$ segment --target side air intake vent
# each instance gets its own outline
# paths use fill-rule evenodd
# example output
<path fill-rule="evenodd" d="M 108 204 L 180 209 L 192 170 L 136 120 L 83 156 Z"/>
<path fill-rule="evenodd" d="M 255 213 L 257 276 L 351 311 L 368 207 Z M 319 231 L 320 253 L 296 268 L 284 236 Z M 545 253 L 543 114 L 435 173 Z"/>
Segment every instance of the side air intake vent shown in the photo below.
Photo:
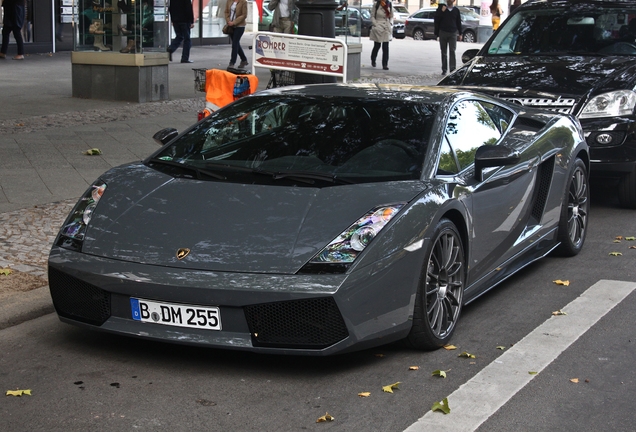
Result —
<path fill-rule="evenodd" d="M 542 163 L 538 168 L 537 181 L 537 188 L 533 207 L 531 215 L 536 221 L 536 223 L 539 223 L 545 210 L 545 207 L 551 184 L 551 181 L 554 169 L 555 157 L 551 157 Z"/>

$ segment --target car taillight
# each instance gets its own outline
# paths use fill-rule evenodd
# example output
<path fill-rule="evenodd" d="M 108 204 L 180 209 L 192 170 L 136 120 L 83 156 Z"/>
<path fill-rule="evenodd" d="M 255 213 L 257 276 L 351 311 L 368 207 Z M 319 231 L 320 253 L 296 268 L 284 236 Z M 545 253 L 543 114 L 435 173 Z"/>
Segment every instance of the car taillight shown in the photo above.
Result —
<path fill-rule="evenodd" d="M 405 20 L 405 24 L 404 22 L 405 26 L 408 24 L 408 20 Z"/>

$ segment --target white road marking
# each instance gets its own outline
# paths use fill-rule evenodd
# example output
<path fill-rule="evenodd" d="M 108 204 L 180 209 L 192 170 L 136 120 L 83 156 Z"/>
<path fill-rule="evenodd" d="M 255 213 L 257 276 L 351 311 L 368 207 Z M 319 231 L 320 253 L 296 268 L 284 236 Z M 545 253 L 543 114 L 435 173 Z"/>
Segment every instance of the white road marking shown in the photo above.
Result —
<path fill-rule="evenodd" d="M 448 403 L 451 409 L 451 414 L 429 411 L 415 423 L 404 432 L 421 432 L 425 431 L 452 432 L 474 431 L 536 376 L 528 372 L 540 372 L 546 367 L 605 315 L 636 289 L 636 283 L 602 280 L 587 289 L 584 293 L 562 309 L 567 315 L 551 317 L 454 392 L 448 396 Z"/>

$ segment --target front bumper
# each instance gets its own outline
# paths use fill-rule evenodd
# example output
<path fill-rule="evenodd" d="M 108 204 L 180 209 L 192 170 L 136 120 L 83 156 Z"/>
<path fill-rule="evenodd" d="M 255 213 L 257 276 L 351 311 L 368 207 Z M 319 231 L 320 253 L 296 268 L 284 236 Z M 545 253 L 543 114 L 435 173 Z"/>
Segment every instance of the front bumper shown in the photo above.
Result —
<path fill-rule="evenodd" d="M 356 350 L 397 340 L 406 336 L 410 328 L 416 288 L 419 277 L 420 259 L 416 253 L 401 253 L 349 274 L 329 275 L 287 275 L 207 272 L 146 265 L 102 258 L 54 247 L 49 258 L 49 284 L 54 305 L 61 321 L 94 329 L 126 335 L 176 343 L 285 354 L 325 355 Z M 131 297 L 164 302 L 219 307 L 223 330 L 217 331 L 140 322 L 132 318 Z"/>
<path fill-rule="evenodd" d="M 591 174 L 596 177 L 620 177 L 636 169 L 636 117 L 617 117 L 604 119 L 582 119 L 581 123 L 590 149 L 591 169 Z M 610 142 L 606 143 L 600 142 L 599 137 L 611 137 Z"/>

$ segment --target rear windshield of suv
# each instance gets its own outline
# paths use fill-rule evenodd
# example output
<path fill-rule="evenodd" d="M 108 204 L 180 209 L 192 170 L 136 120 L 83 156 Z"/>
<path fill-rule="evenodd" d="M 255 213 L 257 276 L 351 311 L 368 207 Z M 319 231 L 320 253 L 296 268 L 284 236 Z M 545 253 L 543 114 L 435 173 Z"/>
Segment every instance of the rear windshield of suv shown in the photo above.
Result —
<path fill-rule="evenodd" d="M 591 8 L 552 8 L 548 10 L 525 10 L 511 16 L 504 24 L 488 48 L 488 55 L 531 55 L 535 54 L 548 55 L 573 54 L 620 55 L 636 55 L 636 9 L 624 8 L 606 8 L 595 6 Z"/>

